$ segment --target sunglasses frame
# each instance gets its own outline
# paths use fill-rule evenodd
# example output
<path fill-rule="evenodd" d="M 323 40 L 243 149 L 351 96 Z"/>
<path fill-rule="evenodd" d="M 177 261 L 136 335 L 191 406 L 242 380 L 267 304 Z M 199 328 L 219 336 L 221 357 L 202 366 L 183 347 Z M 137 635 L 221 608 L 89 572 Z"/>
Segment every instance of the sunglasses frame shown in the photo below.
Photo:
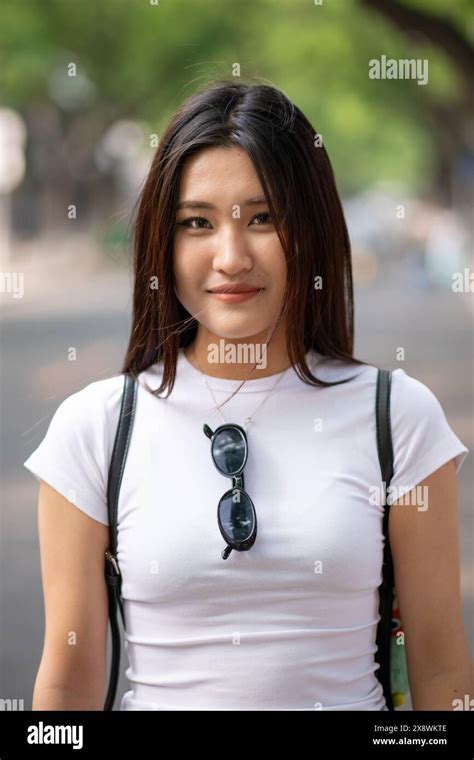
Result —
<path fill-rule="evenodd" d="M 228 490 L 220 497 L 217 509 L 217 516 L 219 529 L 227 545 L 222 554 L 223 559 L 226 559 L 232 550 L 245 551 L 251 548 L 256 540 L 257 530 L 257 516 L 254 504 L 250 496 L 245 489 L 244 470 L 248 456 L 248 441 L 244 428 L 235 423 L 226 423 L 219 426 L 212 432 L 208 425 L 203 425 L 204 434 L 211 439 L 211 455 L 214 465 L 219 473 L 225 477 L 232 479 L 232 488 Z M 223 500 L 231 496 L 235 495 L 236 491 L 242 493 L 248 500 L 252 511 L 253 525 L 251 533 L 247 538 L 242 541 L 232 541 L 223 527 L 220 514 L 222 507 Z M 214 453 L 214 445 L 219 433 L 230 429 L 237 430 L 243 439 L 245 447 L 244 455 L 242 465 L 235 471 L 232 474 L 224 473 L 217 463 Z"/>

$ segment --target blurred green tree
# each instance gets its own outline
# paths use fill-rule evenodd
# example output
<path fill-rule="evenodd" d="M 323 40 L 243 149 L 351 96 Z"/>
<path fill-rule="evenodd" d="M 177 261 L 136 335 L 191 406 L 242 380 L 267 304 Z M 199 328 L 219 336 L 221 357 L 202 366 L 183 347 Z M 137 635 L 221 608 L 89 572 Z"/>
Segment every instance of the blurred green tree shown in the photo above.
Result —
<path fill-rule="evenodd" d="M 96 145 L 109 126 L 120 118 L 144 120 L 150 133 L 160 133 L 167 119 L 181 101 L 197 87 L 217 78 L 232 78 L 237 63 L 242 81 L 266 81 L 279 87 L 306 113 L 329 150 L 342 193 L 350 194 L 381 180 L 391 180 L 415 191 L 432 191 L 449 200 L 452 189 L 451 173 L 468 148 L 467 126 L 472 104 L 466 88 L 472 65 L 467 29 L 472 29 L 472 6 L 465 0 L 449 6 L 442 0 L 413 0 L 402 4 L 392 0 L 343 0 L 318 3 L 313 0 L 146 0 L 76 0 L 3 0 L 1 11 L 2 58 L 0 79 L 3 104 L 17 108 L 27 121 L 31 141 L 28 184 L 57 196 L 44 207 L 51 210 L 73 196 L 97 210 L 94 195 L 112 199 L 111 184 L 97 166 Z M 410 80 L 373 80 L 368 77 L 369 60 L 384 55 L 396 58 L 429 58 L 429 85 L 421 86 Z"/>

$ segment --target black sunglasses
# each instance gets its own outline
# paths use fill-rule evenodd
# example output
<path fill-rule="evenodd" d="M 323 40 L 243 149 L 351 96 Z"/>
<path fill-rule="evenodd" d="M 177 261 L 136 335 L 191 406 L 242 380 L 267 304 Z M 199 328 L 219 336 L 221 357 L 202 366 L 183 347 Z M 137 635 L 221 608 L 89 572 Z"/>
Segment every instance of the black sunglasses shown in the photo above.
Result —
<path fill-rule="evenodd" d="M 204 423 L 203 430 L 206 436 L 211 439 L 211 454 L 215 466 L 222 475 L 232 478 L 232 489 L 226 491 L 219 501 L 217 513 L 219 529 L 227 545 L 223 550 L 221 555 L 224 560 L 229 556 L 232 550 L 243 551 L 250 549 L 254 544 L 257 533 L 257 519 L 254 505 L 244 486 L 244 469 L 248 454 L 248 444 L 245 430 L 237 424 L 225 424 L 220 426 L 213 432 L 208 425 Z"/>

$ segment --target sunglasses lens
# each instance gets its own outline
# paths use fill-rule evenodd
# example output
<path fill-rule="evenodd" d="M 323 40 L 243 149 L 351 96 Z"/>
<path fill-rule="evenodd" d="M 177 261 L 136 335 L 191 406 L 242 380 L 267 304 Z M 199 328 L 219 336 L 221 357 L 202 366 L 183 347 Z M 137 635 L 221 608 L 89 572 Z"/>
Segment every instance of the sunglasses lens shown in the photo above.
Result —
<path fill-rule="evenodd" d="M 216 465 L 222 474 L 227 476 L 231 476 L 240 471 L 245 462 L 246 456 L 246 443 L 242 433 L 238 430 L 234 428 L 228 428 L 217 433 L 213 438 L 211 451 Z"/>
<path fill-rule="evenodd" d="M 219 518 L 221 526 L 226 534 L 226 538 L 232 543 L 237 543 L 247 540 L 251 535 L 254 529 L 254 514 L 251 502 L 244 492 L 239 489 L 233 489 L 225 494 L 221 499 L 219 503 Z"/>

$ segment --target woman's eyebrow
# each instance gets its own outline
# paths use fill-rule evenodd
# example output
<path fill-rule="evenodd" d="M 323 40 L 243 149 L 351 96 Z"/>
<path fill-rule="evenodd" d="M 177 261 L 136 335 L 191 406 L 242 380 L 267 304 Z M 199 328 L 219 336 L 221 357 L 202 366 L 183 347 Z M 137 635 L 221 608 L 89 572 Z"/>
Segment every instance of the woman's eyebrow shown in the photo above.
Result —
<path fill-rule="evenodd" d="M 208 202 L 197 200 L 188 200 L 186 201 L 181 201 L 177 206 L 177 210 L 184 208 L 194 208 L 213 209 L 217 208 L 214 205 Z M 255 205 L 267 204 L 267 199 L 263 196 L 259 196 L 245 200 L 242 205 L 246 206 Z"/>

